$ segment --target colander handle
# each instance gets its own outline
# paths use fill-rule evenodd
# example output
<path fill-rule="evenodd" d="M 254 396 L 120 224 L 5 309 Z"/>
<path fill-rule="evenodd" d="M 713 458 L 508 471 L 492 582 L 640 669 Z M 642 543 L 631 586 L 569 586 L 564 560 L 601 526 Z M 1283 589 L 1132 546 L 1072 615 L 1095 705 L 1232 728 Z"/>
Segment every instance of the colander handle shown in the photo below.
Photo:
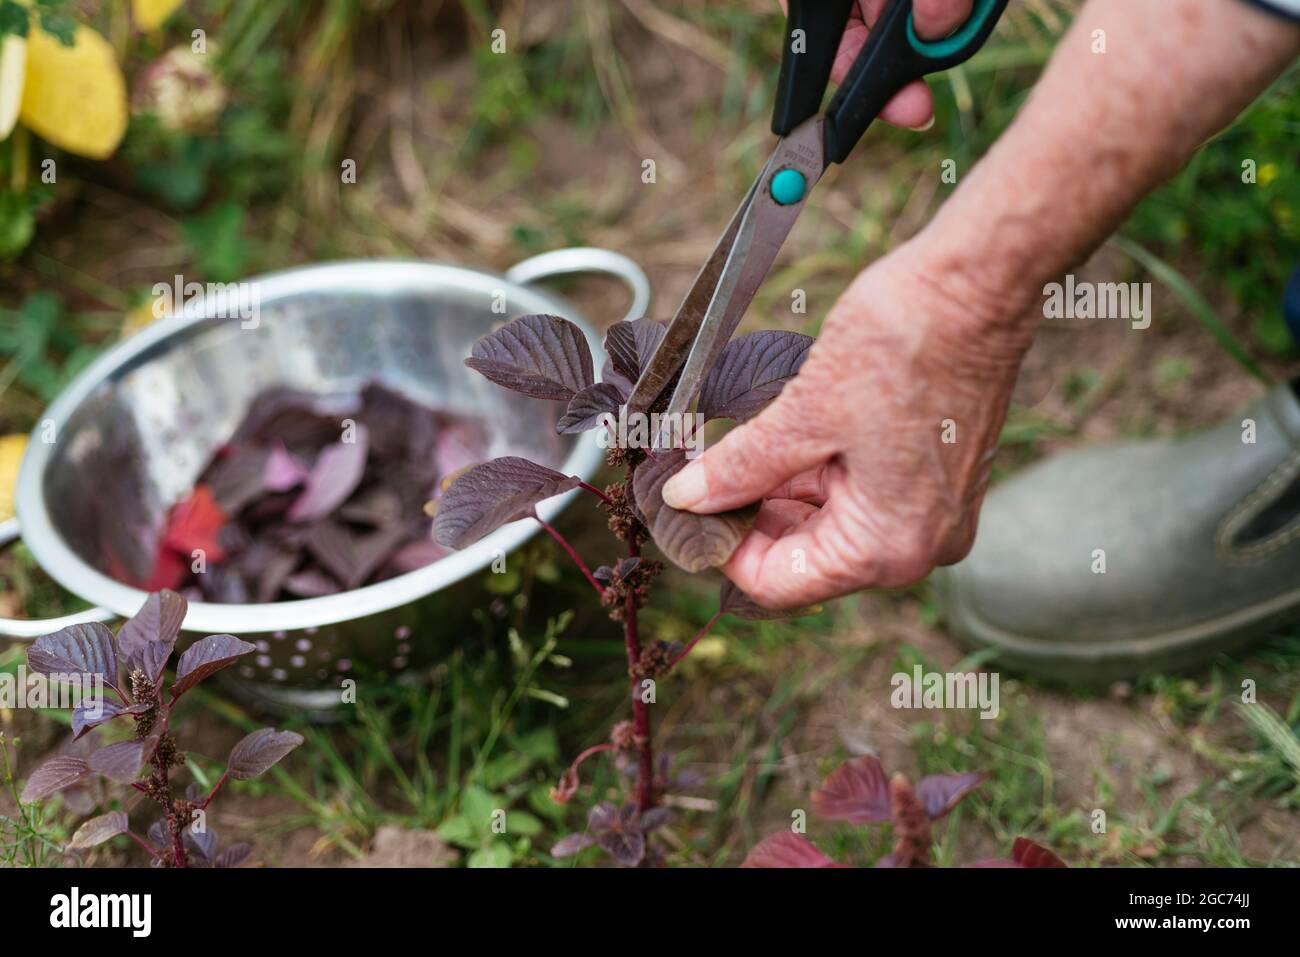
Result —
<path fill-rule="evenodd" d="M 54 618 L 29 620 L 11 619 L 0 617 L 0 636 L 22 640 L 32 640 L 72 625 L 110 621 L 118 617 L 111 611 L 101 608 L 92 608 L 75 614 Z M 17 517 L 0 522 L 0 550 L 21 538 L 21 530 Z"/>
<path fill-rule="evenodd" d="M 647 276 L 637 263 L 622 254 L 596 247 L 575 247 L 547 252 L 522 261 L 506 271 L 505 278 L 511 282 L 527 285 L 552 276 L 579 273 L 604 273 L 620 279 L 629 287 L 633 298 L 623 322 L 645 317 L 651 300 L 651 288 Z"/>

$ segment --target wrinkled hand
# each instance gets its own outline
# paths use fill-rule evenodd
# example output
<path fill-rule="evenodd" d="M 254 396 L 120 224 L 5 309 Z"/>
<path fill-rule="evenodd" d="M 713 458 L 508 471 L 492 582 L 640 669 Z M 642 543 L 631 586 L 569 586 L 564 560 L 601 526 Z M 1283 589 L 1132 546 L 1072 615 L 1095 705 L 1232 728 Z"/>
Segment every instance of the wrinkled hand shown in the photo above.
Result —
<path fill-rule="evenodd" d="M 862 272 L 830 311 L 802 369 L 767 410 L 732 431 L 664 486 L 664 499 L 671 506 L 709 514 L 765 499 L 754 528 L 722 570 L 743 590 L 767 608 L 790 608 L 872 587 L 898 588 L 919 581 L 937 565 L 958 562 L 973 545 L 977 517 L 1018 366 L 1033 330 L 1003 313 L 1012 307 L 990 296 L 979 297 L 957 277 L 937 273 L 915 240 Z"/>
<path fill-rule="evenodd" d="M 913 18 L 917 33 L 922 39 L 935 40 L 945 37 L 969 19 L 974 0 L 914 0 Z M 933 119 L 933 98 L 924 80 L 918 80 L 905 87 L 889 102 L 881 113 L 881 118 L 892 124 L 913 129 L 926 129 Z M 889 0 L 860 0 L 854 6 L 832 74 L 835 83 L 842 82 L 868 35 L 870 26 L 878 20 Z M 782 8 L 786 8 L 786 0 L 781 0 Z"/>

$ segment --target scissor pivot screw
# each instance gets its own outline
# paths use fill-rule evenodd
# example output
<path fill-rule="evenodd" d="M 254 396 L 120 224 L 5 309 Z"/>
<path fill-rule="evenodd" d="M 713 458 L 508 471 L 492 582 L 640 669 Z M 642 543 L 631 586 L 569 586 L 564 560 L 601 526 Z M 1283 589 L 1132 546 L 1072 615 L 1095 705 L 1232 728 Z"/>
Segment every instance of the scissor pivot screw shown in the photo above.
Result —
<path fill-rule="evenodd" d="M 795 169 L 787 167 L 776 172 L 771 178 L 769 189 L 773 200 L 780 205 L 792 205 L 802 200 L 806 192 L 807 182 L 804 174 Z"/>

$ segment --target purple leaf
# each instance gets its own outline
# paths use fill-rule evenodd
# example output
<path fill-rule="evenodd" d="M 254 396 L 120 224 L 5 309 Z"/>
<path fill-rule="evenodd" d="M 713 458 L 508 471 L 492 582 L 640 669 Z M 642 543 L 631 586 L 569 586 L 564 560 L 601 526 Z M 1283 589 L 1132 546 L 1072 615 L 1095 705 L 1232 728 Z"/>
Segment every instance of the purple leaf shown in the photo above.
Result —
<path fill-rule="evenodd" d="M 78 739 L 92 729 L 108 721 L 125 714 L 139 715 L 148 710 L 151 705 L 147 701 L 126 706 L 113 698 L 105 697 L 101 699 L 84 699 L 72 709 L 71 722 L 74 740 Z"/>
<path fill-rule="evenodd" d="M 644 835 L 639 831 L 610 831 L 599 836 L 597 840 L 601 847 L 608 853 L 622 866 L 631 868 L 637 866 L 645 856 L 646 844 Z"/>
<path fill-rule="evenodd" d="M 1023 837 L 1017 837 L 1014 842 L 1011 858 L 982 859 L 967 866 L 977 868 L 1067 868 L 1067 864 L 1051 850 Z"/>
<path fill-rule="evenodd" d="M 815 813 L 822 818 L 860 823 L 874 823 L 891 820 L 889 786 L 880 760 L 872 755 L 849 760 L 836 769 L 812 795 L 812 804 Z"/>
<path fill-rule="evenodd" d="M 224 564 L 210 566 L 205 573 L 198 578 L 202 592 L 207 600 L 219 603 L 246 604 L 251 598 L 246 584 L 235 568 Z"/>
<path fill-rule="evenodd" d="M 1013 843 L 1012 860 L 1017 866 L 1028 868 L 1064 868 L 1068 866 L 1062 859 L 1051 850 L 1023 837 L 1017 837 Z"/>
<path fill-rule="evenodd" d="M 650 808 L 640 816 L 640 827 L 643 833 L 649 833 L 667 824 L 671 817 L 671 809 L 659 806 Z"/>
<path fill-rule="evenodd" d="M 703 380 L 698 409 L 707 419 L 728 418 L 743 422 L 755 415 L 781 392 L 786 382 L 798 372 L 815 340 L 811 337 L 787 331 L 766 330 L 739 337 L 726 345 Z"/>
<path fill-rule="evenodd" d="M 176 668 L 176 681 L 171 687 L 170 692 L 173 700 L 212 674 L 226 667 L 242 656 L 256 650 L 254 645 L 240 640 L 231 635 L 222 634 L 204 637 L 193 644 L 181 655 Z"/>
<path fill-rule="evenodd" d="M 325 395 L 284 387 L 278 387 L 262 391 L 250 405 L 248 414 L 236 430 L 231 444 L 252 439 L 267 442 L 278 440 L 290 446 L 319 446 L 337 438 L 341 419 L 357 417 L 362 408 L 360 397 L 352 393 Z"/>
<path fill-rule="evenodd" d="M 649 453 L 633 474 L 633 488 L 636 502 L 656 544 L 667 557 L 681 568 L 692 573 L 723 564 L 729 559 L 751 528 L 758 509 L 758 504 L 717 514 L 701 515 L 671 508 L 663 502 L 662 489 L 667 480 L 686 465 L 685 449 L 665 449 Z"/>
<path fill-rule="evenodd" d="M 327 520 L 316 523 L 309 531 L 304 541 L 308 550 L 325 571 L 347 587 L 355 587 L 351 584 L 357 564 L 356 549 L 351 534 L 339 523 Z"/>
<path fill-rule="evenodd" d="M 37 639 L 28 651 L 28 666 L 33 670 L 50 677 L 61 675 L 97 676 L 111 687 L 117 687 L 118 661 L 112 633 L 101 623 L 95 623 L 73 625 Z"/>
<path fill-rule="evenodd" d="M 120 651 L 129 660 L 149 645 L 159 644 L 170 648 L 176 641 L 187 610 L 187 601 L 174 591 L 164 590 L 148 596 L 138 612 L 121 626 L 117 638 L 117 645 Z"/>
<path fill-rule="evenodd" d="M 288 452 L 282 441 L 276 441 L 266 458 L 263 468 L 261 485 L 263 490 L 273 492 L 284 492 L 303 484 L 312 473 L 302 462 Z"/>
<path fill-rule="evenodd" d="M 206 826 L 202 831 L 194 829 L 196 825 L 192 824 L 182 832 L 183 842 L 187 849 L 196 852 L 204 861 L 212 861 L 215 856 L 218 838 L 215 829 Z"/>
<path fill-rule="evenodd" d="M 439 477 L 449 475 L 482 460 L 487 446 L 487 440 L 480 425 L 465 420 L 449 419 L 439 432 L 435 441 L 434 458 L 437 473 Z"/>
<path fill-rule="evenodd" d="M 315 521 L 333 512 L 355 491 L 363 476 L 368 452 L 368 431 L 364 425 L 355 423 L 354 441 L 333 443 L 322 450 L 306 481 L 304 490 L 290 507 L 287 516 L 290 521 L 299 522 Z"/>
<path fill-rule="evenodd" d="M 605 565 L 599 566 L 593 573 L 593 577 L 603 581 L 618 581 L 626 578 L 640 566 L 642 560 L 638 555 L 621 559 L 614 567 Z"/>
<path fill-rule="evenodd" d="M 924 778 L 918 786 L 916 793 L 931 821 L 947 815 L 967 794 L 984 780 L 984 775 L 979 773 L 964 773 L 966 774 L 934 775 Z"/>
<path fill-rule="evenodd" d="M 596 844 L 598 840 L 590 835 L 581 833 L 573 833 L 559 840 L 551 849 L 551 855 L 556 858 L 563 858 L 575 855 L 583 850 Z"/>
<path fill-rule="evenodd" d="M 600 425 L 602 416 L 608 414 L 616 416 L 620 407 L 626 399 L 626 394 L 616 385 L 604 381 L 585 388 L 573 396 L 570 400 L 565 413 L 558 422 L 556 428 L 557 432 L 563 434 L 574 434 L 594 429 Z"/>
<path fill-rule="evenodd" d="M 147 749 L 156 743 L 155 737 L 143 740 L 133 740 L 115 743 L 100 749 L 91 755 L 88 762 L 91 770 L 100 774 L 119 784 L 129 784 L 136 780 L 145 762 Z"/>
<path fill-rule="evenodd" d="M 113 811 L 85 821 L 74 833 L 67 846 L 69 850 L 89 848 L 100 844 L 119 834 L 124 833 L 129 829 L 128 815 L 122 811 Z"/>
<path fill-rule="evenodd" d="M 265 492 L 264 477 L 268 453 L 264 447 L 232 442 L 222 447 L 208 468 L 203 472 L 199 483 L 207 487 L 223 513 L 227 515 L 237 514 Z"/>
<path fill-rule="evenodd" d="M 450 550 L 429 538 L 421 538 L 407 543 L 395 553 L 390 560 L 391 570 L 398 574 L 403 574 L 429 565 L 450 553 Z"/>
<path fill-rule="evenodd" d="M 580 480 L 518 457 L 502 457 L 473 467 L 456 479 L 440 498 L 434 522 L 434 536 L 439 543 L 451 548 L 462 548 L 479 540 L 503 525 L 528 516 L 538 502 L 578 487 Z"/>
<path fill-rule="evenodd" d="M 308 568 L 288 576 L 283 583 L 284 590 L 295 596 L 305 598 L 321 597 L 338 593 L 344 589 L 338 582 L 324 572 L 314 568 Z"/>
<path fill-rule="evenodd" d="M 325 570 L 349 589 L 357 588 L 371 576 L 410 536 L 410 529 L 401 525 L 379 530 L 364 536 L 354 536 L 336 522 L 322 521 L 314 526 L 305 540 L 307 548 Z"/>
<path fill-rule="evenodd" d="M 599 845 L 622 866 L 635 867 L 645 857 L 646 843 L 637 806 L 629 802 L 618 808 L 609 802 L 600 802 L 588 812 L 588 831 Z"/>
<path fill-rule="evenodd" d="M 600 833 L 619 826 L 620 818 L 620 807 L 608 801 L 601 801 L 588 810 L 588 830 L 593 833 Z"/>
<path fill-rule="evenodd" d="M 213 868 L 234 868 L 241 865 L 251 852 L 251 848 L 249 844 L 241 842 L 232 845 L 220 853 L 212 862 Z"/>
<path fill-rule="evenodd" d="M 782 831 L 767 837 L 752 849 L 741 864 L 741 868 L 824 868 L 840 866 L 821 852 L 817 847 L 804 837 L 789 831 Z"/>
<path fill-rule="evenodd" d="M 643 319 L 614 323 L 607 332 L 603 343 L 608 356 L 608 362 L 601 377 L 615 386 L 629 384 L 624 395 L 630 394 L 631 389 L 665 336 L 667 325 L 661 322 Z"/>
<path fill-rule="evenodd" d="M 720 609 L 723 613 L 730 614 L 745 620 L 771 620 L 801 616 L 814 613 L 816 609 L 812 606 L 786 610 L 774 610 L 765 608 L 757 604 L 751 597 L 728 580 L 722 584 L 720 591 Z"/>
<path fill-rule="evenodd" d="M 61 793 L 65 805 L 70 812 L 78 816 L 89 814 L 100 806 L 101 801 L 97 795 L 87 784 L 83 782 L 64 789 Z"/>
<path fill-rule="evenodd" d="M 58 755 L 48 760 L 33 772 L 26 784 L 20 798 L 21 803 L 30 803 L 44 798 L 58 791 L 76 784 L 93 773 L 87 761 L 82 758 L 70 755 Z"/>
<path fill-rule="evenodd" d="M 303 743 L 303 737 L 297 733 L 267 728 L 262 728 L 248 735 L 235 745 L 228 760 L 228 773 L 236 779 L 247 780 L 258 776 L 279 762 L 284 756 Z"/>
<path fill-rule="evenodd" d="M 168 661 L 174 649 L 175 639 L 166 643 L 155 643 L 143 646 L 138 652 L 127 659 L 127 670 L 131 673 L 138 671 L 144 674 L 156 687 Z"/>
<path fill-rule="evenodd" d="M 589 346 L 581 329 L 557 315 L 531 315 L 518 318 L 477 341 L 466 364 L 500 386 L 537 398 L 564 401 L 594 382 L 593 362 Z"/>
<path fill-rule="evenodd" d="M 375 528 L 388 528 L 399 523 L 404 515 L 404 504 L 402 495 L 395 489 L 381 486 L 375 486 L 356 495 L 338 511 L 337 517 L 349 523 L 369 526 Z"/>

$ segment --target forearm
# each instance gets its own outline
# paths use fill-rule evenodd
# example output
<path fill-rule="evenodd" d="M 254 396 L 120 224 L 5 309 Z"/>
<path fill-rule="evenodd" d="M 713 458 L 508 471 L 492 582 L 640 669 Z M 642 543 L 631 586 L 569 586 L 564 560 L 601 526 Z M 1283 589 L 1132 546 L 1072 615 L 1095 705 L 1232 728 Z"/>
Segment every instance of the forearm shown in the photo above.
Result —
<path fill-rule="evenodd" d="M 1046 283 L 1084 260 L 1120 225 L 1143 196 L 1183 165 L 1199 145 L 1226 125 L 1300 53 L 1300 28 L 1236 0 L 1087 0 L 1015 122 L 966 178 L 918 240 L 931 270 L 954 279 L 962 293 L 983 304 L 991 322 L 1007 323 L 1024 313 Z M 1093 53 L 1094 30 L 1105 30 L 1106 53 Z"/>

